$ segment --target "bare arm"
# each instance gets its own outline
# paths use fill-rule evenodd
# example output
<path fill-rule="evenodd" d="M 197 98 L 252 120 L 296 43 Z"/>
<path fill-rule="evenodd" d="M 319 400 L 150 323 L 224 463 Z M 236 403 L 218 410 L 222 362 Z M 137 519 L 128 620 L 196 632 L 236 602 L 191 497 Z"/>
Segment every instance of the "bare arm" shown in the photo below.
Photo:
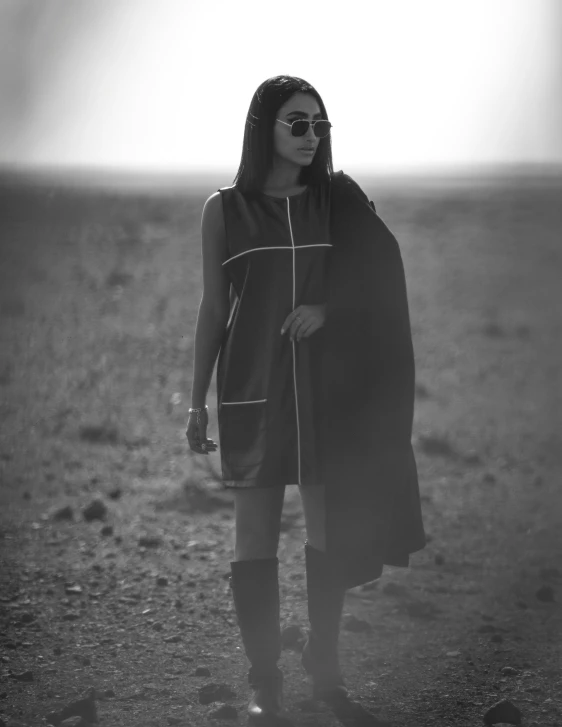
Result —
<path fill-rule="evenodd" d="M 203 280 L 203 293 L 196 322 L 191 407 L 204 407 L 212 375 L 230 312 L 230 282 L 222 263 L 227 257 L 226 233 L 220 192 L 216 192 L 208 198 L 203 208 L 201 228 L 202 236 Z"/>

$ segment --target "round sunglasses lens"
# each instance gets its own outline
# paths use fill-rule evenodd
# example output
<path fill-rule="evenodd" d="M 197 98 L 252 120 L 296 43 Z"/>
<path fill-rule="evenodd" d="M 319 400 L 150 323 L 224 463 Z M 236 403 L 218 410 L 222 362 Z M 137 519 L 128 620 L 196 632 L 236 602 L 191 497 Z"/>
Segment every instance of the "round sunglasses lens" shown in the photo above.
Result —
<path fill-rule="evenodd" d="M 292 127 L 292 135 L 296 137 L 303 136 L 307 132 L 309 124 L 306 119 L 301 119 L 293 122 Z"/>
<path fill-rule="evenodd" d="M 330 132 L 331 124 L 329 121 L 322 120 L 316 122 L 314 126 L 314 130 L 315 134 L 318 138 L 322 138 L 327 136 Z"/>

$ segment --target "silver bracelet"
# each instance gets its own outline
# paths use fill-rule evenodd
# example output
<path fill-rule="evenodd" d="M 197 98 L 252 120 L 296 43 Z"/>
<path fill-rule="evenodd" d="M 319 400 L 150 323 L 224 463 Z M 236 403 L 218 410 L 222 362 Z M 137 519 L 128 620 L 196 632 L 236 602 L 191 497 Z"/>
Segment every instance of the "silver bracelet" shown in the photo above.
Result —
<path fill-rule="evenodd" d="M 204 409 L 208 409 L 208 405 L 204 405 L 204 407 L 194 408 L 189 408 L 189 413 L 198 413 L 204 410 Z"/>

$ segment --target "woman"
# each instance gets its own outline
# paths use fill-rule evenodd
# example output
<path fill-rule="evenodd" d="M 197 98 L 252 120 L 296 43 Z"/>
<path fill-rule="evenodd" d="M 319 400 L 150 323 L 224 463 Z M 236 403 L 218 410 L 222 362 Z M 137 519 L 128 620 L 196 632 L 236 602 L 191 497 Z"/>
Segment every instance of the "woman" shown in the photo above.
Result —
<path fill-rule="evenodd" d="M 264 81 L 254 94 L 247 117 L 241 163 L 233 185 L 219 190 L 206 201 L 202 216 L 203 292 L 196 329 L 192 403 L 186 434 L 192 451 L 205 455 L 217 449 L 216 443 L 207 437 L 207 393 L 217 356 L 218 417 L 223 485 L 233 490 L 235 501 L 235 549 L 230 582 L 245 651 L 251 665 L 247 678 L 253 691 L 248 709 L 251 717 L 275 717 L 281 709 L 283 675 L 276 665 L 281 653 L 277 552 L 285 485 L 299 485 L 306 525 L 305 555 L 310 629 L 301 662 L 313 681 L 313 695 L 330 703 L 348 698 L 336 653 L 345 589 L 379 578 L 384 563 L 407 567 L 409 554 L 425 546 L 416 469 L 411 446 L 414 367 L 403 267 L 397 243 L 357 184 L 342 172 L 332 173 L 330 124 L 324 103 L 315 88 L 298 77 L 278 76 Z"/>

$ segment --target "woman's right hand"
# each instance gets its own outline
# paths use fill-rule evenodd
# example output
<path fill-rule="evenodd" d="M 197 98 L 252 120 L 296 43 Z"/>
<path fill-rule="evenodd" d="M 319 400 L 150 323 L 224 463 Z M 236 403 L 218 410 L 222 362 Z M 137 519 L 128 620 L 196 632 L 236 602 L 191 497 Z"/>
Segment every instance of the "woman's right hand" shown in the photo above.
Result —
<path fill-rule="evenodd" d="M 209 454 L 210 451 L 216 451 L 217 445 L 212 439 L 208 439 L 206 435 L 208 423 L 208 416 L 207 409 L 204 409 L 200 412 L 196 412 L 190 413 L 186 429 L 186 434 L 191 450 L 200 454 Z"/>

